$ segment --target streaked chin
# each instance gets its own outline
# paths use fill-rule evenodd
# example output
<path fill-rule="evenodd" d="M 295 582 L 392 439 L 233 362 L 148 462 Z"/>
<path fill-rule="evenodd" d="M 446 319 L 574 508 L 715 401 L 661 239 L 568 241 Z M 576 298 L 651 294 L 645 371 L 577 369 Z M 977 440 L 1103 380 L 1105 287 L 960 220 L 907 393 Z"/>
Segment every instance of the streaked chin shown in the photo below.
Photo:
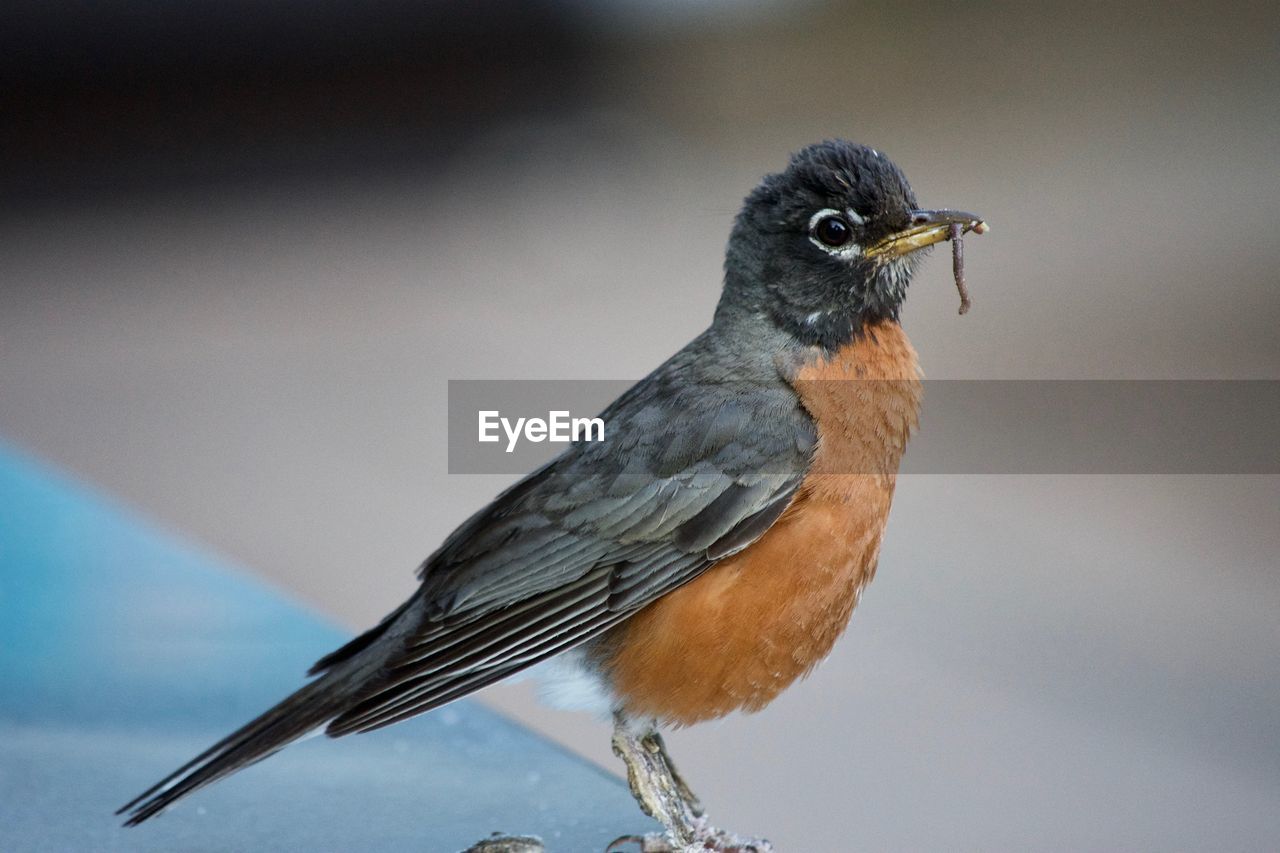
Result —
<path fill-rule="evenodd" d="M 875 283 L 877 294 L 884 303 L 899 306 L 905 297 L 907 288 L 925 250 L 921 250 L 910 254 L 890 259 L 877 266 L 875 277 Z"/>

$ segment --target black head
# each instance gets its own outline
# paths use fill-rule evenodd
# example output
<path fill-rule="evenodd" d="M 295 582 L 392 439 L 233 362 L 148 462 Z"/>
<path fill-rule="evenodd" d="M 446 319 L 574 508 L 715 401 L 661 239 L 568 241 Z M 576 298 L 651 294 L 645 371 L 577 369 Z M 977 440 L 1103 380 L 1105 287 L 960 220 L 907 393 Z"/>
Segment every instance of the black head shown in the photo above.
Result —
<path fill-rule="evenodd" d="M 803 344 L 835 348 L 851 340 L 869 324 L 897 318 L 919 255 L 916 250 L 945 238 L 951 221 L 971 227 L 978 219 L 956 211 L 919 211 L 913 191 L 899 168 L 877 150 L 843 140 L 831 140 L 807 147 L 794 155 L 785 171 L 765 177 L 745 201 L 730 238 L 726 258 L 726 286 L 716 318 L 746 311 L 768 316 L 773 323 Z"/>

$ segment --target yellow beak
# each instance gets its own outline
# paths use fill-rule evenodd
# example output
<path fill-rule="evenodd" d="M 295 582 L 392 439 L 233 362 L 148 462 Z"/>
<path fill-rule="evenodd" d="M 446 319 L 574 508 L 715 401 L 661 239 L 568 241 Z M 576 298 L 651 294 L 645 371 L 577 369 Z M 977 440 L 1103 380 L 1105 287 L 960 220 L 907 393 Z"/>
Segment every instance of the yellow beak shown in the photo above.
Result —
<path fill-rule="evenodd" d="M 911 223 L 907 229 L 891 234 L 864 250 L 864 257 L 898 257 L 948 239 L 953 225 L 959 225 L 962 234 L 971 231 L 977 234 L 987 233 L 989 226 L 979 217 L 967 211 L 945 210 L 920 210 L 911 212 Z"/>

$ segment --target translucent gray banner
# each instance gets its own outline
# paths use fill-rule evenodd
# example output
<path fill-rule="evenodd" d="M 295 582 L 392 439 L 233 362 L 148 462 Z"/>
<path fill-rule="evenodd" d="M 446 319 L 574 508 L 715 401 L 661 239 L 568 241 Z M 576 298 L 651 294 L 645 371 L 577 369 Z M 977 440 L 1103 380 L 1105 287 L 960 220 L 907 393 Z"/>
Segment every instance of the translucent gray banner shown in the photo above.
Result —
<path fill-rule="evenodd" d="M 921 474 L 1280 474 L 1280 380 L 932 380 L 924 382 L 919 426 L 902 461 L 901 472 Z M 528 472 L 567 449 L 574 439 L 610 442 L 618 436 L 609 420 L 598 415 L 634 382 L 625 380 L 451 380 L 448 385 L 448 461 L 450 474 L 518 474 Z M 864 405 L 890 390 L 888 382 L 851 380 L 827 391 L 848 396 L 851 405 Z M 876 473 L 850 470 L 830 473 Z"/>

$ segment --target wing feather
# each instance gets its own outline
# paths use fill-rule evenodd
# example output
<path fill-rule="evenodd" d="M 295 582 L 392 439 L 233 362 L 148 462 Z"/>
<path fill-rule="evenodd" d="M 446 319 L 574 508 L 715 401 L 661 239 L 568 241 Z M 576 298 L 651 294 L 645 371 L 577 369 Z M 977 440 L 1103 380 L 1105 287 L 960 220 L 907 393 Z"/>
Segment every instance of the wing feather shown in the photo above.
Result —
<path fill-rule="evenodd" d="M 422 565 L 419 603 L 404 614 L 397 648 L 385 658 L 380 673 L 326 729 L 333 736 L 377 728 L 436 707 L 595 637 L 762 535 L 788 507 L 807 470 L 814 441 L 812 424 L 788 387 L 755 386 L 678 398 L 621 399 L 604 414 L 606 421 L 632 424 L 616 441 L 579 445 L 513 487 L 464 524 Z M 635 424 L 652 422 L 651 430 L 636 429 Z"/>

